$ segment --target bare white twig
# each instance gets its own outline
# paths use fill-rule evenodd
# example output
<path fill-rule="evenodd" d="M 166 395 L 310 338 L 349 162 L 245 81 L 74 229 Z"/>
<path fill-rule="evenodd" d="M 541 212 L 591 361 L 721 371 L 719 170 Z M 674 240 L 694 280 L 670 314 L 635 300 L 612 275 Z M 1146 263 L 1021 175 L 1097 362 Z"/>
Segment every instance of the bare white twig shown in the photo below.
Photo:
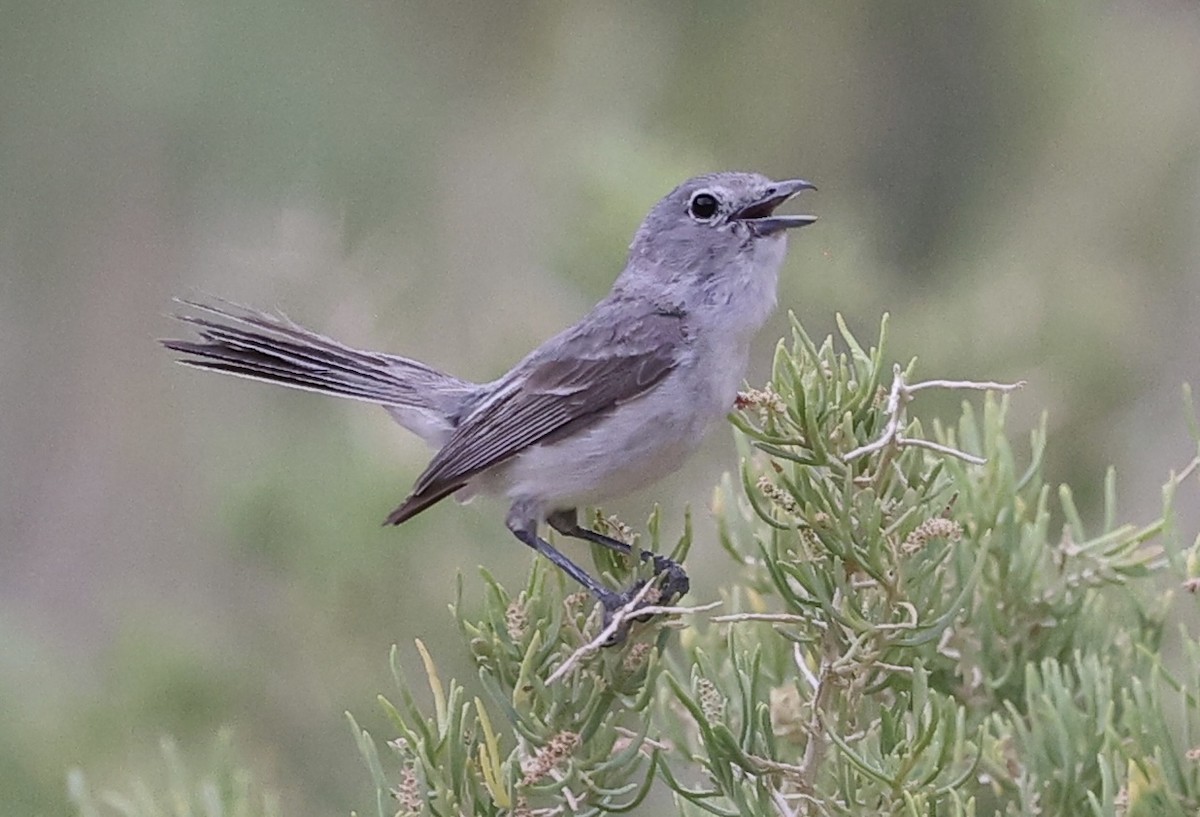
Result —
<path fill-rule="evenodd" d="M 719 600 L 704 604 L 693 606 L 678 606 L 646 605 L 634 611 L 638 617 L 645 615 L 661 616 L 691 614 L 709 611 L 721 606 L 723 602 Z"/>
<path fill-rule="evenodd" d="M 945 380 L 931 380 L 909 385 L 905 382 L 903 372 L 899 365 L 893 365 L 893 380 L 885 409 L 888 421 L 881 435 L 876 439 L 845 454 L 843 459 L 847 462 L 882 449 L 890 445 L 900 448 L 907 446 L 920 447 L 958 458 L 972 464 L 981 465 L 986 463 L 985 459 L 946 445 L 926 440 L 904 437 L 902 431 L 904 420 L 904 408 L 915 392 L 929 388 L 965 389 L 1008 393 L 1025 386 L 1025 381 L 1009 384 L 987 381 Z"/>
<path fill-rule="evenodd" d="M 773 802 L 781 817 L 798 817 L 799 812 L 798 809 L 793 809 L 784 797 L 783 793 L 778 789 L 773 789 L 771 793 Z"/>
<path fill-rule="evenodd" d="M 581 646 L 547 677 L 545 683 L 549 685 L 561 679 L 579 663 L 605 646 L 611 637 L 618 632 L 630 619 L 647 615 L 677 615 L 708 611 L 721 605 L 720 601 L 692 607 L 652 605 L 641 604 L 657 586 L 656 582 L 649 581 L 639 589 L 629 601 L 614 612 L 608 625 L 591 641 Z"/>
<path fill-rule="evenodd" d="M 835 662 L 831 655 L 836 646 L 836 637 L 828 630 L 821 641 L 819 665 L 815 673 L 806 672 L 813 686 L 810 717 L 806 729 L 808 739 L 801 762 L 801 770 L 798 781 L 804 791 L 812 791 L 817 771 L 827 747 L 827 737 L 824 731 L 823 711 L 828 705 L 834 682 Z M 839 588 L 833 593 L 832 606 L 839 609 L 842 605 L 842 592 Z M 794 654 L 799 667 L 801 655 L 798 649 Z"/>
<path fill-rule="evenodd" d="M 803 768 L 799 765 L 782 762 L 752 754 L 748 754 L 745 756 L 756 768 L 755 774 L 777 774 L 790 777 L 794 777 L 803 773 Z"/>
<path fill-rule="evenodd" d="M 563 786 L 560 790 L 565 798 L 567 806 L 572 813 L 576 813 L 580 810 L 581 800 L 580 796 L 575 794 L 569 787 Z M 556 782 L 561 782 L 564 778 L 563 774 L 557 770 L 553 770 L 549 773 Z"/>
<path fill-rule="evenodd" d="M 889 418 L 887 425 L 879 438 L 846 454 L 843 459 L 848 462 L 858 457 L 881 449 L 899 437 L 899 425 L 901 418 L 901 391 L 904 382 L 901 368 L 897 363 L 893 370 L 894 377 L 885 410 Z"/>
<path fill-rule="evenodd" d="M 604 646 L 612 636 L 616 634 L 635 609 L 643 602 L 656 587 L 655 582 L 646 582 L 624 606 L 615 611 L 610 622 L 592 641 L 585 644 L 579 648 L 545 680 L 547 684 L 551 684 L 563 677 L 577 664 Z"/>
<path fill-rule="evenodd" d="M 924 448 L 958 458 L 975 465 L 983 465 L 987 462 L 986 458 L 964 452 L 945 445 L 922 439 L 914 438 L 897 439 L 898 444 Z"/>
<path fill-rule="evenodd" d="M 642 743 L 654 749 L 663 750 L 668 750 L 672 748 L 671 744 L 663 741 L 653 739 L 647 736 L 640 739 Z M 616 724 L 613 728 L 615 732 L 623 737 L 631 739 L 638 738 L 639 733 L 631 729 Z"/>
<path fill-rule="evenodd" d="M 793 659 L 799 671 L 809 685 L 815 692 L 819 686 L 819 680 L 815 673 L 809 668 L 805 657 L 801 649 L 800 645 L 797 643 L 793 645 Z"/>
<path fill-rule="evenodd" d="M 880 661 L 874 661 L 873 666 L 891 671 L 896 673 L 912 675 L 915 670 L 911 667 L 902 666 Z"/>
<path fill-rule="evenodd" d="M 993 391 L 1004 393 L 1009 393 L 1021 389 L 1026 385 L 1026 381 L 1019 381 L 1009 384 L 987 381 L 951 380 L 934 379 L 907 386 L 906 390 L 911 393 L 928 388 L 944 388 L 958 390 L 970 390 Z"/>
<path fill-rule="evenodd" d="M 1190 476 L 1200 465 L 1200 454 L 1191 460 L 1176 476 L 1175 474 L 1173 481 L 1175 485 L 1179 485 L 1186 481 Z"/>
<path fill-rule="evenodd" d="M 915 629 L 919 623 L 919 615 L 917 609 L 912 603 L 905 601 L 901 601 L 897 605 L 904 609 L 908 615 L 909 620 L 906 622 L 876 624 L 871 628 L 875 631 L 902 630 L 908 630 Z"/>
<path fill-rule="evenodd" d="M 724 623 L 750 621 L 756 621 L 786 623 L 803 623 L 807 621 L 804 617 L 792 614 L 782 613 L 737 613 L 710 617 L 709 621 L 717 623 Z"/>

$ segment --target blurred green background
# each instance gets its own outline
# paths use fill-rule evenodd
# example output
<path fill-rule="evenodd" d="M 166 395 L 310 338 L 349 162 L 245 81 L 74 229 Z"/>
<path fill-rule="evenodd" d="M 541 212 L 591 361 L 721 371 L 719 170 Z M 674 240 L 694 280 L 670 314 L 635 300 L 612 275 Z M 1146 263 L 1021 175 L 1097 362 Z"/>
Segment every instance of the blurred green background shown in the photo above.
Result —
<path fill-rule="evenodd" d="M 753 381 L 762 381 L 790 308 L 822 335 L 840 310 L 865 341 L 890 311 L 896 358 L 921 357 L 921 375 L 1029 380 L 1013 403 L 1018 430 L 1051 411 L 1050 479 L 1073 481 L 1094 510 L 1104 466 L 1120 468 L 1124 517 L 1154 516 L 1162 477 L 1189 457 L 1179 383 L 1198 379 L 1200 286 L 1200 7 L 1193 1 L 893 3 L 230 2 L 7 2 L 0 12 L 0 813 L 50 816 L 66 813 L 65 770 L 79 764 L 105 785 L 154 774 L 160 734 L 197 753 L 227 724 L 256 774 L 279 791 L 289 815 L 344 814 L 371 801 L 342 711 L 378 725 L 374 695 L 387 689 L 387 646 L 426 637 L 450 671 L 466 668 L 446 611 L 458 570 L 473 588 L 478 564 L 515 583 L 530 559 L 503 527 L 500 503 L 442 504 L 397 530 L 379 527 L 424 464 L 427 453 L 379 410 L 180 369 L 154 340 L 180 331 L 166 317 L 172 296 L 211 293 L 270 309 L 350 343 L 405 353 L 468 377 L 488 379 L 584 312 L 619 272 L 630 236 L 651 204 L 684 177 L 722 168 L 815 180 L 802 206 L 823 220 L 793 238 L 776 319 L 760 339 Z M 712 598 L 725 567 L 704 513 L 713 482 L 735 462 L 730 433 L 718 432 L 686 472 L 611 509 L 637 524 L 658 500 L 677 533 L 685 501 L 697 508 L 699 540 L 691 559 L 696 597 Z M 915 410 L 926 418 L 955 408 L 930 395 Z M 1195 519 L 1195 492 L 1180 499 Z"/>

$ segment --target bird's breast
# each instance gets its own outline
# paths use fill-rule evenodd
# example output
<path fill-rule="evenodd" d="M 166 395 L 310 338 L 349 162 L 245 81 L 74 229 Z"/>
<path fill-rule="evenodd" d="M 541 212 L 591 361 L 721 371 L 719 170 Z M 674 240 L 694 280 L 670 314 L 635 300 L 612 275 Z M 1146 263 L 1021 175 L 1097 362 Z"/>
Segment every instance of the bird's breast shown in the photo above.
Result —
<path fill-rule="evenodd" d="M 487 476 L 485 491 L 502 493 L 515 500 L 534 499 L 551 509 L 591 504 L 629 494 L 677 470 L 696 449 L 713 423 L 728 414 L 741 376 L 734 377 L 732 371 L 705 371 L 695 365 L 701 361 L 693 359 L 680 366 L 644 395 L 614 407 L 588 427 L 547 444 L 532 446 Z"/>

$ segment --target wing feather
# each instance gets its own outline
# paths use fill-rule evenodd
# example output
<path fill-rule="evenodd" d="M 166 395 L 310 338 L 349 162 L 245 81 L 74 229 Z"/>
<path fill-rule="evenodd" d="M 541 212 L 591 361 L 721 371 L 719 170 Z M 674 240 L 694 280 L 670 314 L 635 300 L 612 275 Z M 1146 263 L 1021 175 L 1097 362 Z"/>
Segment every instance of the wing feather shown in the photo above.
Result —
<path fill-rule="evenodd" d="M 615 406 L 639 396 L 662 380 L 678 363 L 680 347 L 687 342 L 680 313 L 651 312 L 632 322 L 635 331 L 624 337 L 613 337 L 613 322 L 587 320 L 542 347 L 507 375 L 490 397 L 468 414 L 419 478 L 408 498 L 387 520 L 396 525 L 460 487 L 476 475 L 565 430 L 594 422 Z"/>

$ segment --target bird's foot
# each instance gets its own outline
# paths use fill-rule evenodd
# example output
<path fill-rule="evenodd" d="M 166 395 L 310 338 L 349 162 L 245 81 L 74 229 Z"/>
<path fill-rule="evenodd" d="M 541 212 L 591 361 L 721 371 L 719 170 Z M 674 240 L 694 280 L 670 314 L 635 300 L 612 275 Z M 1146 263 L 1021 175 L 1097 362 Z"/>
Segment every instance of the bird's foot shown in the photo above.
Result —
<path fill-rule="evenodd" d="M 690 590 L 690 581 L 688 576 L 681 565 L 670 558 L 657 555 L 653 557 L 655 572 L 655 578 L 660 581 L 660 603 L 669 604 L 685 595 Z"/>
<path fill-rule="evenodd" d="M 652 581 L 657 581 L 657 587 L 651 590 L 635 609 L 650 605 L 669 604 L 688 592 L 690 585 L 689 578 L 681 565 L 666 557 L 655 555 L 653 559 L 655 571 Z M 605 630 L 611 625 L 617 612 L 624 609 L 642 592 L 648 580 L 640 580 L 623 593 L 606 595 L 600 598 L 604 611 L 601 625 Z M 606 641 L 604 646 L 612 646 L 621 643 L 627 638 L 631 622 L 647 622 L 653 614 L 631 616 L 627 615 Z"/>

